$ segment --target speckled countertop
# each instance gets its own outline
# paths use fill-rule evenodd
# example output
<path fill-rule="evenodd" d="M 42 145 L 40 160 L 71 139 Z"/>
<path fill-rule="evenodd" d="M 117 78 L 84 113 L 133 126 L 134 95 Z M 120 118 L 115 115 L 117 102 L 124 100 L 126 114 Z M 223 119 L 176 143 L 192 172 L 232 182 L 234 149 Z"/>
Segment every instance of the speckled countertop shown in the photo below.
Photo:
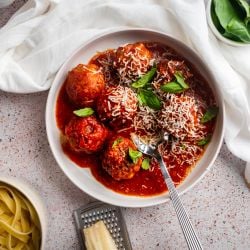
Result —
<path fill-rule="evenodd" d="M 0 92 L 0 174 L 8 175 L 21 178 L 34 186 L 43 198 L 48 210 L 48 236 L 45 248 L 49 250 L 63 249 L 67 250 L 74 249 L 79 249 L 79 246 L 72 215 L 73 210 L 94 200 L 81 191 L 70 182 L 58 166 L 51 153 L 46 136 L 44 113 L 48 92 L 25 95 L 19 95 Z M 183 202 L 199 235 L 205 249 L 250 249 L 250 192 L 243 179 L 244 162 L 232 155 L 224 144 L 214 165 L 200 183 L 182 197 Z M 171 202 L 157 206 L 140 209 L 122 209 L 125 218 L 133 248 L 137 250 L 144 249 L 187 249 L 186 244 Z M 4 24 L 15 10 L 23 4 L 24 0 L 14 2 L 11 6 L 0 10 L 0 27 Z"/>

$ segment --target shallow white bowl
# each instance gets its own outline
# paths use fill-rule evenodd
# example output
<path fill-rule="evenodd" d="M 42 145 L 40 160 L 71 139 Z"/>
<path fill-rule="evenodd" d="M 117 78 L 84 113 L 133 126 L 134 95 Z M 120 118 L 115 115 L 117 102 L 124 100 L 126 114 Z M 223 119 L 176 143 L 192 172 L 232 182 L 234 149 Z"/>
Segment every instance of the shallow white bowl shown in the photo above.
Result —
<path fill-rule="evenodd" d="M 25 196 L 31 203 L 34 207 L 37 213 L 38 217 L 40 221 L 41 229 L 41 250 L 45 249 L 46 238 L 47 230 L 47 224 L 46 209 L 38 193 L 28 184 L 27 183 L 16 178 L 11 177 L 7 176 L 0 176 L 0 182 L 7 184 L 11 186 L 17 190 Z"/>
<path fill-rule="evenodd" d="M 221 41 L 229 45 L 237 47 L 237 46 L 239 47 L 250 46 L 250 43 L 248 43 L 238 42 L 225 37 L 219 32 L 213 22 L 211 15 L 211 10 L 212 0 L 209 0 L 207 4 L 206 10 L 207 20 L 208 23 L 210 28 L 215 36 Z"/>
<path fill-rule="evenodd" d="M 128 43 L 132 43 L 140 41 L 151 41 L 163 43 L 171 47 L 177 51 L 183 56 L 188 59 L 207 80 L 215 95 L 220 111 L 218 116 L 213 138 L 208 147 L 205 154 L 191 173 L 186 179 L 178 188 L 179 193 L 181 194 L 187 191 L 193 186 L 200 181 L 207 171 L 213 164 L 219 151 L 223 139 L 224 115 L 224 106 L 221 93 L 210 71 L 201 59 L 190 49 L 185 45 L 177 40 L 165 34 L 151 30 L 145 29 L 120 29 L 115 31 L 111 31 L 96 37 L 82 45 L 64 64 L 58 72 L 50 90 L 47 101 L 46 112 L 46 126 L 48 138 L 51 149 L 58 164 L 71 181 L 82 190 L 95 198 L 104 202 L 119 206 L 128 207 L 144 207 L 159 204 L 167 201 L 170 198 L 167 192 L 159 195 L 147 197 L 130 196 L 117 193 L 105 187 L 94 178 L 88 168 L 80 168 L 63 153 L 60 142 L 60 131 L 57 126 L 55 113 L 56 103 L 59 91 L 66 78 L 68 71 L 80 63 L 87 63 L 92 56 L 98 51 L 102 51 L 111 48 L 116 48 L 121 45 Z"/>

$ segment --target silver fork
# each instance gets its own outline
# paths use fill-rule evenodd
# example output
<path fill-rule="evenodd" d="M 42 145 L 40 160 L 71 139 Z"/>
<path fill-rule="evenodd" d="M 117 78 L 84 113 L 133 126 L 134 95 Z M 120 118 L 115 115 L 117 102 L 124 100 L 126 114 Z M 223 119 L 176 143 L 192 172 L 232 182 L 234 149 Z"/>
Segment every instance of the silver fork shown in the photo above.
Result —
<path fill-rule="evenodd" d="M 131 136 L 134 143 L 137 146 L 138 150 L 145 154 L 153 157 L 159 162 L 160 168 L 169 191 L 170 199 L 171 199 L 177 215 L 180 224 L 187 243 L 189 249 L 203 249 L 201 244 L 196 233 L 188 216 L 181 201 L 178 193 L 173 182 L 161 155 L 158 150 L 158 144 L 164 140 L 168 140 L 168 135 L 165 134 L 160 142 L 155 146 L 150 145 L 146 144 L 139 139 L 135 134 L 132 134 Z"/>

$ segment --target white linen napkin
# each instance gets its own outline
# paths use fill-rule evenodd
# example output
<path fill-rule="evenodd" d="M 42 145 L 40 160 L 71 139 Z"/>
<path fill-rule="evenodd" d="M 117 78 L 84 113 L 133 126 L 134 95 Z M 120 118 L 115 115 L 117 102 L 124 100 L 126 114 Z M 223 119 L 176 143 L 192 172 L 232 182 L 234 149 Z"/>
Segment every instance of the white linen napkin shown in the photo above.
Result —
<path fill-rule="evenodd" d="M 9 21 L 0 31 L 0 89 L 10 92 L 25 93 L 47 90 L 50 86 L 58 69 L 70 54 L 85 41 L 97 34 L 111 28 L 123 26 L 138 27 L 145 27 L 163 31 L 187 44 L 198 52 L 212 70 L 223 92 L 226 106 L 226 123 L 225 140 L 230 151 L 237 156 L 246 161 L 250 162 L 250 103 L 249 99 L 250 95 L 250 47 L 232 47 L 217 41 L 209 29 L 206 21 L 205 2 L 201 0 L 129 0 L 125 1 L 119 0 L 87 0 L 83 1 L 75 0 L 68 1 L 64 0 L 59 1 L 41 0 L 29 0 Z"/>

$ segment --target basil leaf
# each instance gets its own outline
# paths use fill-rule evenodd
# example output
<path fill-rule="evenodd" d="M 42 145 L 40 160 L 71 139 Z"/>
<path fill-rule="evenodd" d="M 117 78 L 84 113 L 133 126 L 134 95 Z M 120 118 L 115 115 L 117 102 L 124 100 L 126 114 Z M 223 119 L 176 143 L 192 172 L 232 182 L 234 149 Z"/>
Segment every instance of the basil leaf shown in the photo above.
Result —
<path fill-rule="evenodd" d="M 228 24 L 231 20 L 233 18 L 236 16 L 237 16 L 237 14 L 234 8 L 230 2 L 229 0 L 213 0 L 215 9 L 216 16 L 217 16 L 222 27 L 226 30 Z"/>
<path fill-rule="evenodd" d="M 176 81 L 171 82 L 167 83 L 162 86 L 161 85 L 161 90 L 162 90 L 169 93 L 180 93 L 184 91 L 189 88 L 189 85 L 185 82 L 184 78 L 180 72 L 177 72 L 173 75 L 175 75 Z"/>
<path fill-rule="evenodd" d="M 226 32 L 222 33 L 223 36 L 230 39 L 238 42 L 242 42 L 238 37 L 232 34 L 225 31 Z"/>
<path fill-rule="evenodd" d="M 140 106 L 141 104 L 141 107 L 144 103 L 145 104 L 142 98 L 141 99 L 141 95 L 137 94 L 137 98 Z"/>
<path fill-rule="evenodd" d="M 133 162 L 135 164 L 136 164 L 139 158 L 142 157 L 142 153 L 136 150 L 134 150 L 131 148 L 129 148 L 129 156 Z"/>
<path fill-rule="evenodd" d="M 228 33 L 232 34 L 237 37 L 242 41 L 248 43 L 250 42 L 250 33 L 248 31 L 247 27 L 246 27 L 244 22 L 240 20 L 235 17 L 236 18 L 232 18 L 232 19 L 228 24 L 226 29 Z"/>
<path fill-rule="evenodd" d="M 149 158 L 145 158 L 142 162 L 141 168 L 145 170 L 148 170 L 150 167 L 150 159 Z"/>
<path fill-rule="evenodd" d="M 137 81 L 132 84 L 131 86 L 134 88 L 141 88 L 143 87 L 152 80 L 156 72 L 156 67 L 154 67 L 144 75 Z"/>
<path fill-rule="evenodd" d="M 198 146 L 203 146 L 207 145 L 210 141 L 211 139 L 211 135 L 208 135 L 208 136 L 203 139 L 202 139 L 199 141 L 197 143 Z"/>
<path fill-rule="evenodd" d="M 112 147 L 113 148 L 119 144 L 119 143 L 123 141 L 123 139 L 122 138 L 118 138 L 113 142 Z"/>
<path fill-rule="evenodd" d="M 179 83 L 175 82 L 170 82 L 161 86 L 161 90 L 162 90 L 169 93 L 180 93 L 184 91 L 185 91 Z"/>
<path fill-rule="evenodd" d="M 215 8 L 214 3 L 212 0 L 211 7 L 211 18 L 213 22 L 213 23 L 219 32 L 222 34 L 226 31 L 225 30 L 221 25 L 217 16 L 215 12 Z"/>
<path fill-rule="evenodd" d="M 189 87 L 189 85 L 185 82 L 184 78 L 180 72 L 177 72 L 173 75 L 175 75 L 177 83 L 179 83 L 183 89 L 188 89 Z"/>
<path fill-rule="evenodd" d="M 250 4 L 245 0 L 236 0 L 236 2 L 242 10 L 244 13 L 244 20 L 246 24 L 247 26 L 247 24 L 250 20 Z"/>
<path fill-rule="evenodd" d="M 208 109 L 201 119 L 201 123 L 205 123 L 211 120 L 217 116 L 219 110 L 218 107 L 214 106 L 210 107 Z"/>
<path fill-rule="evenodd" d="M 87 108 L 89 107 L 73 111 L 74 114 L 80 117 L 87 117 L 92 115 L 93 113 L 94 115 L 94 110 L 91 108 Z"/>
<path fill-rule="evenodd" d="M 157 95 L 152 92 L 153 91 L 148 90 L 140 89 L 138 93 L 138 99 L 139 103 L 141 103 L 153 109 L 157 110 L 161 109 L 161 102 Z"/>

